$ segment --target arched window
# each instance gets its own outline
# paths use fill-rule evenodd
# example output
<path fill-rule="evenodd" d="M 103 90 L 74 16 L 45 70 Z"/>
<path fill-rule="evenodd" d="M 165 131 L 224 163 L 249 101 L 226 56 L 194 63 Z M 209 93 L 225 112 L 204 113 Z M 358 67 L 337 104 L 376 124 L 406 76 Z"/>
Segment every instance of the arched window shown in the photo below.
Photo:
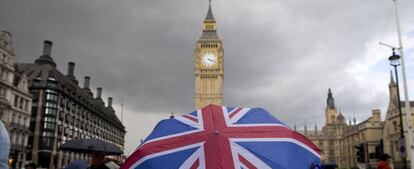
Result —
<path fill-rule="evenodd" d="M 394 131 L 397 131 L 398 129 L 396 121 L 393 121 L 393 125 Z"/>

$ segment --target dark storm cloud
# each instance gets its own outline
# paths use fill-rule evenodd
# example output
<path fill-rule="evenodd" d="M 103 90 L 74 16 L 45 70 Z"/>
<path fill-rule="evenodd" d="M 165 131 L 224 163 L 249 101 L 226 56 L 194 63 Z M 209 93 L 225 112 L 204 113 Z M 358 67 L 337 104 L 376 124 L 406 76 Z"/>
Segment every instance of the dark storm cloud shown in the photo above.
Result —
<path fill-rule="evenodd" d="M 316 1 L 234 0 L 218 1 L 213 1 L 213 11 L 218 23 L 218 31 L 224 41 L 225 53 L 225 76 L 224 101 L 226 105 L 247 106 L 261 106 L 274 113 L 289 125 L 296 121 L 300 127 L 306 121 L 312 125 L 316 122 L 321 126 L 324 121 L 324 107 L 328 88 L 332 88 L 336 102 L 346 116 L 355 115 L 360 118 L 367 118 L 372 108 L 382 108 L 383 113 L 387 99 L 387 86 L 388 76 L 375 77 L 354 70 L 353 63 L 363 63 L 370 46 L 384 35 L 390 35 L 394 29 L 384 27 L 391 8 L 391 1 L 365 0 L 332 1 L 324 0 Z M 105 95 L 114 97 L 117 103 L 123 101 L 128 111 L 142 114 L 134 117 L 147 117 L 147 113 L 187 112 L 193 110 L 194 96 L 193 54 L 196 40 L 201 33 L 201 25 L 207 10 L 207 1 L 169 0 L 127 0 L 123 1 L 103 0 L 82 0 L 60 1 L 42 0 L 30 1 L 0 0 L 0 29 L 12 32 L 18 62 L 31 62 L 41 54 L 43 40 L 48 39 L 54 41 L 53 56 L 60 70 L 66 73 L 66 63 L 73 60 L 77 63 L 75 73 L 82 84 L 84 75 L 90 75 L 94 87 L 103 86 Z M 412 1 L 401 1 L 401 15 L 403 19 L 403 27 L 412 28 L 414 19 L 410 10 L 413 5 Z M 134 136 L 127 139 L 127 143 L 143 136 L 134 131 L 127 134 Z M 144 119 L 142 124 L 127 124 L 127 130 L 149 124 Z"/>

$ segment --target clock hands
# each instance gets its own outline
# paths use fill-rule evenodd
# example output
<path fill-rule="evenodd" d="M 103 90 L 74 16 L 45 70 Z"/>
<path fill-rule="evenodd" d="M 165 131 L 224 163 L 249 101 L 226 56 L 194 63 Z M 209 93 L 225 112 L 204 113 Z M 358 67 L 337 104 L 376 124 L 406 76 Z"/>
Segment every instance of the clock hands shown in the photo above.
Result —
<path fill-rule="evenodd" d="M 205 66 L 211 66 L 215 65 L 215 64 L 217 61 L 217 59 L 215 55 L 211 53 L 207 53 L 203 55 L 202 61 Z"/>

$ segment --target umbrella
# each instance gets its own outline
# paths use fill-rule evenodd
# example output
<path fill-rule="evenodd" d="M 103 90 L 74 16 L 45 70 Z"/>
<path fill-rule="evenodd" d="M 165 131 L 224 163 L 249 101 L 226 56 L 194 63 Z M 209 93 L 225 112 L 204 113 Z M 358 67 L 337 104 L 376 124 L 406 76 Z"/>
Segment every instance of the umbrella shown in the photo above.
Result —
<path fill-rule="evenodd" d="M 118 169 L 121 167 L 119 165 L 112 161 L 110 161 L 108 162 L 104 165 L 110 169 Z"/>
<path fill-rule="evenodd" d="M 4 169 L 8 168 L 8 163 L 7 165 L 9 153 L 10 147 L 10 139 L 7 131 L 4 125 L 0 119 L 0 146 L 1 144 L 0 153 L 0 169 Z"/>
<path fill-rule="evenodd" d="M 75 160 L 73 161 L 66 166 L 65 169 L 87 169 L 88 167 L 88 165 L 86 161 L 82 160 Z"/>
<path fill-rule="evenodd" d="M 236 108 L 213 105 L 209 105 L 201 109 L 185 115 L 169 119 L 163 120 L 157 124 L 152 132 L 137 149 L 125 162 L 120 169 L 142 169 L 146 168 L 157 169 L 162 169 L 166 168 L 173 169 L 178 168 L 191 169 L 195 168 L 218 169 L 226 169 L 239 168 L 249 169 L 253 168 L 268 169 L 272 168 L 283 169 L 304 169 L 309 168 L 316 163 L 320 163 L 320 149 L 307 138 L 301 134 L 292 130 L 265 110 L 261 108 Z"/>
<path fill-rule="evenodd" d="M 123 153 L 121 149 L 115 145 L 98 139 L 90 138 L 92 139 L 76 139 L 68 141 L 60 146 L 60 149 L 66 151 L 78 152 L 83 153 L 90 153 L 94 151 L 100 151 L 104 152 L 108 155 L 119 155 Z"/>

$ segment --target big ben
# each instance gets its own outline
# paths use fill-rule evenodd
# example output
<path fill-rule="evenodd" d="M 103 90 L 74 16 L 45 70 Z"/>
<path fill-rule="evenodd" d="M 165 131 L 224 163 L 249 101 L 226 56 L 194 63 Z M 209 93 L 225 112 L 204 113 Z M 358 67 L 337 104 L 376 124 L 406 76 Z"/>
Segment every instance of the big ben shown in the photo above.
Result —
<path fill-rule="evenodd" d="M 196 44 L 195 55 L 195 107 L 198 109 L 210 104 L 222 105 L 223 95 L 224 64 L 223 66 L 224 56 L 223 45 L 221 40 L 217 34 L 217 25 L 211 9 L 211 1 L 209 1 L 209 8 L 206 16 L 203 22 L 203 30 L 201 35 Z"/>

